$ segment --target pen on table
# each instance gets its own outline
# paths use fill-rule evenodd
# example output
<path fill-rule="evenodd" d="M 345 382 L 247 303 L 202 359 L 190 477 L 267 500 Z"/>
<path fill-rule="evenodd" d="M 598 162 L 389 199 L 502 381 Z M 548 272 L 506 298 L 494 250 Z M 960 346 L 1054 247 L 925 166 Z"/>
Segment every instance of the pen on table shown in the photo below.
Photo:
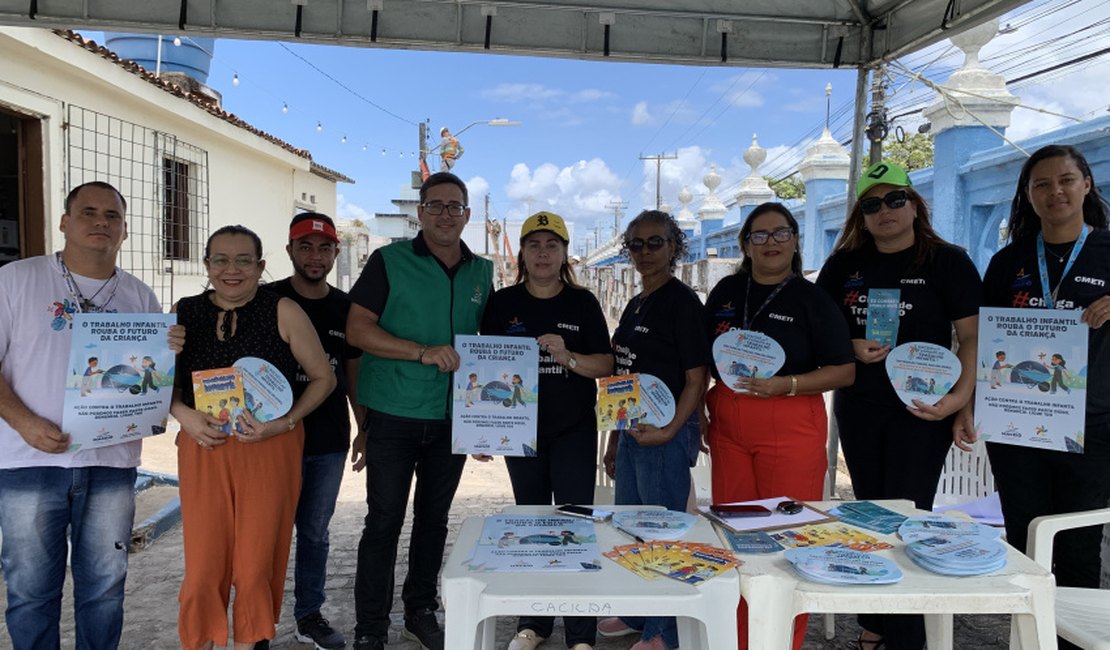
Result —
<path fill-rule="evenodd" d="M 613 522 L 612 526 L 617 530 L 627 536 L 642 544 L 647 542 L 643 538 L 625 529 L 619 525 Z"/>

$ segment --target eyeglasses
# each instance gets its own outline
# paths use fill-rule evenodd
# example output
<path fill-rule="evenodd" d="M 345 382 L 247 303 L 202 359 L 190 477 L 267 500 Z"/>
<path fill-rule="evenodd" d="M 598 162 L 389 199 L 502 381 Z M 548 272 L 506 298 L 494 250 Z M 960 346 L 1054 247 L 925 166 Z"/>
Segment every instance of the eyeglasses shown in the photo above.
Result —
<path fill-rule="evenodd" d="M 772 237 L 776 242 L 783 243 L 787 243 L 794 237 L 794 230 L 789 227 L 783 227 L 770 232 L 764 230 L 749 232 L 746 237 L 746 240 L 755 245 L 764 246 Z"/>
<path fill-rule="evenodd" d="M 639 253 L 645 246 L 650 251 L 655 251 L 659 250 L 672 240 L 670 238 L 666 238 L 656 235 L 646 239 L 640 238 L 631 239 L 626 242 L 626 246 L 630 252 Z"/>
<path fill-rule="evenodd" d="M 906 203 L 908 199 L 908 193 L 904 190 L 895 190 L 882 197 L 870 197 L 860 200 L 860 208 L 863 214 L 874 214 L 880 211 L 883 204 L 892 209 L 897 209 L 903 207 Z"/>
<path fill-rule="evenodd" d="M 248 255 L 239 255 L 232 259 L 225 255 L 215 255 L 208 258 L 207 261 L 210 267 L 217 270 L 226 270 L 233 263 L 238 270 L 245 270 L 250 268 L 258 262 L 255 257 Z"/>
<path fill-rule="evenodd" d="M 459 218 L 463 216 L 468 206 L 460 203 L 448 203 L 438 202 L 425 203 L 421 204 L 423 211 L 432 216 L 439 216 L 446 210 L 451 217 Z"/>

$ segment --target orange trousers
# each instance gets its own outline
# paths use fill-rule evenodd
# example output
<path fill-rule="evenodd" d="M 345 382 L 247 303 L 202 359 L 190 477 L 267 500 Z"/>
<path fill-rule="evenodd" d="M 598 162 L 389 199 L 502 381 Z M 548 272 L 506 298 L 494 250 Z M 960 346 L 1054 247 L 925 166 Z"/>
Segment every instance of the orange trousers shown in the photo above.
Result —
<path fill-rule="evenodd" d="M 301 423 L 292 431 L 255 443 L 244 443 L 230 436 L 226 444 L 208 450 L 183 435 L 178 442 L 179 482 L 184 543 L 185 572 L 179 596 L 179 635 L 183 648 L 194 649 L 212 640 L 218 647 L 228 644 L 228 610 L 231 586 L 236 589 L 233 611 L 234 640 L 241 643 L 272 639 L 281 608 L 294 519 L 300 492 L 304 431 Z"/>
<path fill-rule="evenodd" d="M 791 397 L 758 398 L 736 393 L 718 382 L 707 394 L 706 401 L 710 416 L 709 439 L 713 500 L 717 502 L 745 501 L 783 496 L 809 501 L 822 500 L 827 461 L 827 414 L 821 394 Z M 747 604 L 742 598 L 737 613 L 739 650 L 748 649 Z M 793 650 L 801 649 L 809 615 L 800 615 L 794 620 Z"/>

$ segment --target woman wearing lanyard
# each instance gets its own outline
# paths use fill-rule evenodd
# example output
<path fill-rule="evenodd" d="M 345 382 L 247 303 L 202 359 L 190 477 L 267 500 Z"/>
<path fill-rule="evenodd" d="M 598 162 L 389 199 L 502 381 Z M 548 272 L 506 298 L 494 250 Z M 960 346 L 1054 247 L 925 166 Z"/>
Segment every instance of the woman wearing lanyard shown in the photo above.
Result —
<path fill-rule="evenodd" d="M 847 327 L 829 295 L 802 277 L 797 220 L 783 204 L 766 202 L 750 212 L 739 233 L 743 259 L 736 273 L 722 279 L 710 293 L 706 305 L 709 338 L 728 334 L 733 329 L 760 332 L 775 340 L 786 351 L 784 364 L 770 379 L 722 378 L 714 367 L 715 384 L 705 397 L 710 419 L 708 442 L 712 459 L 712 493 L 716 502 L 744 501 L 784 496 L 805 500 L 821 500 L 827 465 L 827 416 L 822 392 L 852 384 L 855 374 L 854 357 Z M 742 601 L 738 611 L 739 648 L 747 648 L 746 602 Z M 794 648 L 800 648 L 805 634 L 807 616 L 795 620 Z"/>
<path fill-rule="evenodd" d="M 528 218 L 522 225 L 517 283 L 496 292 L 489 300 L 481 328 L 482 335 L 534 337 L 540 345 L 539 374 L 540 395 L 536 454 L 530 457 L 505 457 L 517 505 L 592 504 L 597 465 L 596 378 L 612 375 L 613 358 L 606 321 L 598 300 L 588 290 L 577 285 L 567 257 L 569 233 L 561 216 L 543 211 Z M 522 617 L 507 650 L 532 650 L 553 633 L 554 617 Z M 564 617 L 566 647 L 576 650 L 589 650 L 596 641 L 596 619 L 592 617 Z"/>
<path fill-rule="evenodd" d="M 980 276 L 965 251 L 943 241 L 930 226 L 928 208 L 901 167 L 883 160 L 867 169 L 857 185 L 857 198 L 834 251 L 822 269 L 816 283 L 830 293 L 847 321 L 857 362 L 855 384 L 835 391 L 834 412 L 856 499 L 911 499 L 920 510 L 931 510 L 943 464 L 953 440 L 952 416 L 968 402 L 974 391 Z M 905 406 L 895 392 L 883 363 L 893 346 L 866 339 L 869 293 L 876 288 L 897 292 L 899 307 L 895 345 L 910 342 L 925 342 L 951 348 L 954 328 L 962 371 L 950 393 L 931 406 L 916 401 L 914 407 Z M 860 615 L 862 631 L 858 644 L 862 650 L 920 650 L 924 644 L 924 621 L 920 615 L 900 616 Z M 967 449 L 966 437 L 955 442 Z"/>
<path fill-rule="evenodd" d="M 616 480 L 615 501 L 617 505 L 656 505 L 679 511 L 685 510 L 691 488 L 690 469 L 700 450 L 699 416 L 710 357 L 704 326 L 704 309 L 696 294 L 673 275 L 678 260 L 683 258 L 687 251 L 685 235 L 671 216 L 661 211 L 643 211 L 628 225 L 622 241 L 642 279 L 642 291 L 631 299 L 623 313 L 613 339 L 618 373 L 647 373 L 659 378 L 676 398 L 676 414 L 663 428 L 640 422 L 623 432 L 612 431 L 604 458 L 606 472 Z M 597 631 L 605 637 L 641 632 L 641 640 L 631 647 L 635 650 L 662 650 L 678 647 L 675 618 L 606 618 L 599 623 Z"/>
<path fill-rule="evenodd" d="M 1019 550 L 1025 551 L 1028 523 L 1037 516 L 1106 507 L 1110 494 L 1110 389 L 1110 328 L 1104 326 L 1110 316 L 1110 235 L 1107 231 L 1107 204 L 1095 187 L 1087 160 L 1072 146 L 1049 145 L 1035 152 L 1022 167 L 1008 224 L 1011 243 L 994 255 L 984 277 L 984 306 L 1071 309 L 1082 309 L 1082 321 L 1090 325 L 1086 383 L 1094 389 L 1087 392 L 1084 453 L 1071 453 L 989 442 L 987 449 L 1001 501 L 1009 543 Z M 1059 533 L 1055 546 L 1055 572 L 1058 586 L 1099 587 L 1101 526 Z M 970 408 L 962 410 L 956 429 L 973 437 L 974 427 Z M 1082 368 L 1083 359 L 1067 359 L 1076 368 Z"/>

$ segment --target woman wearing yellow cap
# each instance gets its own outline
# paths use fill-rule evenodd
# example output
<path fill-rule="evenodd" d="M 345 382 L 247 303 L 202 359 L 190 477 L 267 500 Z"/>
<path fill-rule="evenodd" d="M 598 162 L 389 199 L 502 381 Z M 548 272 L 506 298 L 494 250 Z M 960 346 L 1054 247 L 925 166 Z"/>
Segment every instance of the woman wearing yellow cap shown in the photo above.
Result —
<path fill-rule="evenodd" d="M 927 205 L 913 187 L 904 168 L 885 160 L 868 167 L 857 185 L 857 197 L 833 253 L 820 272 L 817 283 L 832 295 L 848 324 L 856 359 L 855 384 L 834 392 L 834 412 L 856 499 L 904 498 L 912 500 L 919 509 L 931 510 L 940 474 L 953 438 L 953 417 L 969 400 L 974 390 L 980 276 L 966 252 L 944 241 L 931 227 Z M 949 393 L 932 406 L 918 402 L 907 408 L 896 394 L 885 369 L 885 360 L 892 347 L 909 342 L 927 342 L 951 348 L 953 327 L 959 344 L 957 354 L 963 367 L 960 377 Z M 863 650 L 921 649 L 924 644 L 924 625 L 922 616 L 859 615 L 862 632 L 857 645 Z M 877 289 L 896 292 L 899 316 L 893 345 L 866 339 L 869 293 Z M 970 441 L 959 438 L 955 443 L 966 450 Z"/>
<path fill-rule="evenodd" d="M 516 284 L 494 293 L 488 305 L 480 332 L 485 335 L 534 337 L 541 347 L 539 366 L 539 388 L 543 398 L 539 404 L 537 447 L 531 456 L 505 458 L 517 505 L 592 504 L 597 462 L 597 437 L 594 411 L 596 399 L 595 379 L 613 374 L 613 360 L 606 321 L 596 297 L 576 283 L 568 258 L 569 235 L 564 220 L 554 213 L 540 212 L 529 217 L 522 225 Z M 553 617 L 522 617 L 508 650 L 532 650 L 553 633 Z M 564 617 L 566 646 L 575 650 L 590 650 L 596 639 L 596 620 L 592 617 Z"/>

